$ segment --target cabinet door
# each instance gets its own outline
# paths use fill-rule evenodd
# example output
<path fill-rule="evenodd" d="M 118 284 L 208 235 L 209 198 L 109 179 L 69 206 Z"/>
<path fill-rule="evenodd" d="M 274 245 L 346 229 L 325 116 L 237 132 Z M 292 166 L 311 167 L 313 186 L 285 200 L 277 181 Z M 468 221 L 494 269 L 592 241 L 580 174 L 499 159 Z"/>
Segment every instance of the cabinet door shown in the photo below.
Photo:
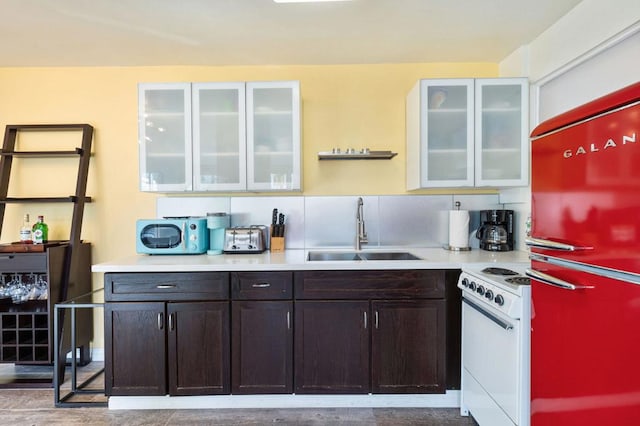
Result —
<path fill-rule="evenodd" d="M 372 393 L 444 393 L 446 378 L 445 356 L 446 352 L 445 300 L 416 300 L 414 301 L 372 301 L 373 324 L 372 333 Z"/>
<path fill-rule="evenodd" d="M 140 191 L 187 191 L 192 190 L 191 112 L 191 87 L 189 83 L 162 83 L 156 84 L 147 83 L 139 85 L 138 115 L 139 125 L 139 149 Z"/>
<path fill-rule="evenodd" d="M 169 394 L 176 395 L 228 394 L 230 387 L 230 359 L 229 302 L 181 302 L 167 304 L 168 322 L 168 360 Z"/>
<path fill-rule="evenodd" d="M 497 79 L 476 79 L 475 136 L 476 161 L 475 186 L 526 186 L 528 182 L 529 147 L 528 142 L 528 84 L 526 78 L 501 78 Z"/>
<path fill-rule="evenodd" d="M 246 144 L 245 83 L 193 83 L 193 183 L 195 191 L 246 190 Z"/>
<path fill-rule="evenodd" d="M 301 190 L 300 174 L 301 155 L 300 118 L 300 90 L 298 81 L 281 81 L 277 82 L 247 82 L 247 189 L 252 190 L 282 191 Z"/>
<path fill-rule="evenodd" d="M 105 303 L 105 389 L 106 395 L 166 395 L 165 318 L 165 305 L 161 301 L 151 303 Z"/>
<path fill-rule="evenodd" d="M 301 301 L 296 303 L 295 312 L 295 393 L 368 393 L 370 388 L 369 371 L 369 301 Z"/>
<path fill-rule="evenodd" d="M 445 79 L 443 80 L 422 80 L 420 88 L 420 179 L 422 187 L 446 187 L 473 186 L 474 173 L 473 128 L 473 79 Z"/>
<path fill-rule="evenodd" d="M 292 393 L 293 389 L 293 336 L 292 323 L 293 303 L 289 301 L 233 301 L 232 306 L 232 322 L 233 326 L 232 337 L 232 357 L 234 361 L 232 365 L 232 394 Z"/>

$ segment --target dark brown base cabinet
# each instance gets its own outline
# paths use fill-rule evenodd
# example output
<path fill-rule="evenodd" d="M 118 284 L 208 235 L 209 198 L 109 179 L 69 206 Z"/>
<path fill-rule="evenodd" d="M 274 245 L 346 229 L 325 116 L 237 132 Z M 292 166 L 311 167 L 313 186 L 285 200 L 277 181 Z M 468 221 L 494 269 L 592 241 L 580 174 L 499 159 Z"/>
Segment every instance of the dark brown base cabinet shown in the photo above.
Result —
<path fill-rule="evenodd" d="M 293 279 L 292 272 L 235 272 L 231 274 L 232 300 L 232 394 L 287 394 L 293 392 Z"/>
<path fill-rule="evenodd" d="M 373 321 L 372 330 L 371 357 L 372 393 L 445 393 L 445 300 L 408 300 L 406 301 L 371 301 Z"/>
<path fill-rule="evenodd" d="M 228 298 L 228 273 L 170 273 L 166 274 L 105 274 L 105 340 L 106 346 L 105 361 L 105 387 L 107 395 L 187 395 L 228 394 L 230 390 L 230 319 L 229 305 Z M 122 299 L 138 299 L 138 301 L 119 302 Z M 189 301 L 189 299 L 214 299 L 205 301 Z M 180 299 L 185 301 L 165 301 L 161 299 L 171 300 Z M 159 301 L 150 302 L 143 299 L 155 299 Z"/>
<path fill-rule="evenodd" d="M 296 312 L 295 331 L 295 393 L 444 393 L 446 389 L 446 327 L 445 280 L 444 271 L 314 271 L 297 273 L 295 283 Z M 336 299 L 363 299 L 359 300 L 340 300 Z"/>
<path fill-rule="evenodd" d="M 369 377 L 369 340 L 368 319 L 369 303 L 365 301 L 297 301 L 295 319 L 295 369 L 296 393 L 341 393 L 358 394 L 369 393 L 370 384 Z"/>
<path fill-rule="evenodd" d="M 407 270 L 365 271 L 303 271 L 156 273 L 105 273 L 105 385 L 107 395 L 285 394 L 342 394 L 443 393 L 448 389 L 459 389 L 459 318 L 459 312 L 451 308 L 460 304 L 454 272 L 442 270 Z M 449 330 L 451 322 L 458 330 Z"/>

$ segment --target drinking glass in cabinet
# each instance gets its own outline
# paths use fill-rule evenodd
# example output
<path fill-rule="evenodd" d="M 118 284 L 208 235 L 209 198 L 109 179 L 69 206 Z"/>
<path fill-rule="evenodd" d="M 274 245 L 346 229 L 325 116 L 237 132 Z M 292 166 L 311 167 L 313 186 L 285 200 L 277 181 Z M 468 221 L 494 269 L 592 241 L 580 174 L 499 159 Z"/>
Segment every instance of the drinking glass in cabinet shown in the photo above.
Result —
<path fill-rule="evenodd" d="M 0 275 L 0 298 L 11 298 L 14 304 L 18 304 L 33 300 L 46 300 L 48 296 L 48 284 L 46 280 L 46 275 L 30 273 L 28 274 L 19 274 L 4 274 Z"/>

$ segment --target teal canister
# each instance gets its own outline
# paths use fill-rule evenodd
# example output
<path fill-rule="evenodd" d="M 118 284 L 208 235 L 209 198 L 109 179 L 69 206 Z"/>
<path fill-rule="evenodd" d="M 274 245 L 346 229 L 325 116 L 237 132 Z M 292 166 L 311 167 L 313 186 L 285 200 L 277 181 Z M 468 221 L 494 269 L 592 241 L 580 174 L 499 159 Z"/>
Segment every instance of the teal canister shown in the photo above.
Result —
<path fill-rule="evenodd" d="M 207 213 L 207 227 L 210 233 L 208 255 L 213 255 L 222 254 L 224 245 L 225 229 L 230 226 L 230 215 L 223 212 L 218 212 L 214 213 Z"/>

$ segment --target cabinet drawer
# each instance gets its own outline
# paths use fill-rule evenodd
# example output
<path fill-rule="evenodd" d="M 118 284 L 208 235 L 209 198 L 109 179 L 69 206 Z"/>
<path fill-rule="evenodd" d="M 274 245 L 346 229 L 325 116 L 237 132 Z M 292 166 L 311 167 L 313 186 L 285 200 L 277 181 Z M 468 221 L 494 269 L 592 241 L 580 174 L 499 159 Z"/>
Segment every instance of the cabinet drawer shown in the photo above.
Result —
<path fill-rule="evenodd" d="M 292 287 L 293 277 L 292 272 L 238 272 L 231 275 L 232 291 L 232 295 L 233 299 L 244 300 L 277 299 L 291 299 L 293 294 Z"/>
<path fill-rule="evenodd" d="M 5 253 L 0 255 L 0 272 L 47 272 L 47 258 L 46 253 Z"/>
<path fill-rule="evenodd" d="M 111 273 L 105 274 L 105 301 L 125 301 L 148 300 L 158 301 L 167 300 L 220 300 L 229 298 L 229 272 L 207 272 L 179 273 Z"/>
<path fill-rule="evenodd" d="M 445 270 L 375 270 L 373 271 L 307 271 L 295 272 L 295 299 L 373 299 L 384 298 L 388 299 L 407 298 L 445 298 Z"/>

